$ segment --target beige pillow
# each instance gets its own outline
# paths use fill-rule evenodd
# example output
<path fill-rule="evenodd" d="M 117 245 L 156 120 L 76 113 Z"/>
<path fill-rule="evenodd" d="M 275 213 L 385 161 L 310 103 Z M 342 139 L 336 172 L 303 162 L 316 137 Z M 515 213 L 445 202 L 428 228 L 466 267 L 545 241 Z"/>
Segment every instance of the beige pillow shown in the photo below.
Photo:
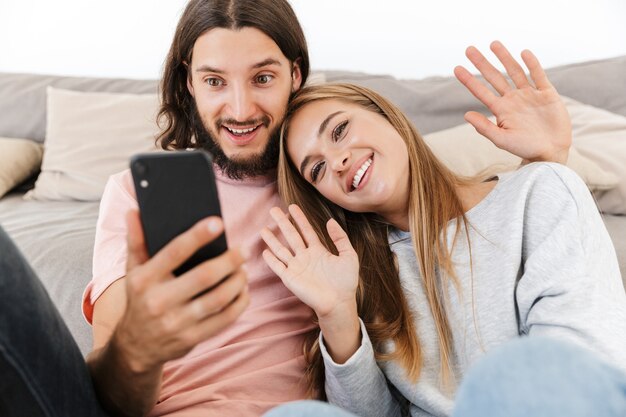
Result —
<path fill-rule="evenodd" d="M 0 138 L 0 197 L 25 180 L 33 174 L 40 168 L 43 152 L 43 147 L 39 144 L 31 140 L 14 138 Z"/>
<path fill-rule="evenodd" d="M 471 124 L 465 124 L 426 135 L 424 139 L 433 151 L 450 169 L 459 174 L 469 176 L 475 175 L 491 167 L 503 169 L 516 169 L 519 165 L 522 159 L 496 147 L 491 141 L 478 133 Z M 578 118 L 580 104 L 566 99 L 566 105 L 572 116 L 573 136 L 573 145 L 570 151 L 567 166 L 579 174 L 591 190 L 596 191 L 615 189 L 619 181 L 618 176 L 604 167 L 578 148 L 579 142 L 590 139 L 585 135 L 581 136 L 581 126 L 588 121 Z"/>
<path fill-rule="evenodd" d="M 584 157 L 593 161 L 605 171 L 617 177 L 618 183 L 616 187 L 594 193 L 600 210 L 606 213 L 626 215 L 626 117 L 564 97 L 565 102 L 572 119 L 573 141 L 573 146 Z"/>
<path fill-rule="evenodd" d="M 73 200 L 94 201 L 100 199 L 106 182 L 109 176 L 128 167 L 129 157 L 136 153 L 156 150 L 155 140 L 158 130 L 155 119 L 158 108 L 158 98 L 154 93 L 145 95 L 93 92 L 77 92 L 47 87 L 47 122 L 42 171 L 37 180 L 34 188 L 24 197 L 28 199 L 47 200 Z"/>

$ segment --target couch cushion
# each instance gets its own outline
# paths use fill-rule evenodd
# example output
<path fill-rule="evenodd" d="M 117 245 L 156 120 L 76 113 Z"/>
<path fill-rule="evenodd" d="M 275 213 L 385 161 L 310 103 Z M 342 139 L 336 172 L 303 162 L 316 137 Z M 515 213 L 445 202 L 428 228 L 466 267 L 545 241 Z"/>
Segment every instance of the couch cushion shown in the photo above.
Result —
<path fill-rule="evenodd" d="M 43 151 L 42 146 L 27 139 L 11 138 L 0 138 L 0 197 L 17 185 L 39 170 L 41 164 Z"/>
<path fill-rule="evenodd" d="M 104 92 L 119 92 L 137 94 L 156 94 L 158 90 L 157 80 L 138 80 L 53 76 L 45 75 L 0 73 L 0 136 L 26 138 L 43 143 L 45 135 L 46 117 L 46 88 L 50 86 L 77 91 Z"/>
<path fill-rule="evenodd" d="M 41 172 L 34 187 L 25 197 L 40 200 L 72 200 L 95 201 L 99 200 L 109 176 L 128 167 L 129 159 L 134 153 L 153 151 L 157 149 L 155 141 L 158 130 L 156 122 L 156 114 L 158 110 L 158 97 L 154 94 L 137 94 L 78 92 L 48 87 L 48 109 L 47 132 Z"/>

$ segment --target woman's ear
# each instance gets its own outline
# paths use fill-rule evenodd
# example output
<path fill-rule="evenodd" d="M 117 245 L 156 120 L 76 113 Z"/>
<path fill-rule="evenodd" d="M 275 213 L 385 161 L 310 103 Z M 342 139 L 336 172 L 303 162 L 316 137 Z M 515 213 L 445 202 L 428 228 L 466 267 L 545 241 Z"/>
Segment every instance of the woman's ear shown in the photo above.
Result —
<path fill-rule="evenodd" d="M 185 61 L 183 61 L 183 66 L 184 64 L 187 74 L 186 80 L 187 79 L 186 85 L 187 83 L 187 88 L 192 97 L 196 97 L 194 95 L 194 91 L 192 83 L 192 78 L 190 69 L 188 63 Z"/>
<path fill-rule="evenodd" d="M 300 88 L 302 84 L 302 76 L 300 67 L 300 63 L 301 59 L 299 57 L 297 60 L 293 62 L 292 66 L 292 70 L 291 74 L 292 78 L 292 93 L 300 89 Z"/>

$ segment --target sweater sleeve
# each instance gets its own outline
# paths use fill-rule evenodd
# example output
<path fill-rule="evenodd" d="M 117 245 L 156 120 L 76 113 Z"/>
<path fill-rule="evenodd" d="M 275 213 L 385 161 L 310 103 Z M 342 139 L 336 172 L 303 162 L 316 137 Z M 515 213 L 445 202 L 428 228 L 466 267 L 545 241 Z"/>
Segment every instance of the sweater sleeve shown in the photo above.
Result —
<path fill-rule="evenodd" d="M 358 415 L 362 417 L 402 416 L 402 405 L 392 392 L 382 371 L 376 362 L 372 345 L 363 322 L 360 320 L 362 338 L 361 345 L 354 355 L 343 364 L 336 364 L 329 354 L 323 342 L 323 335 L 320 334 L 320 347 L 324 361 L 326 382 L 325 389 L 329 402 Z"/>
<path fill-rule="evenodd" d="M 533 185 L 528 195 L 524 222 L 523 259 L 523 272 L 516 289 L 520 333 L 532 336 L 541 335 L 570 341 L 599 353 L 608 361 L 626 371 L 626 298 L 614 247 L 589 191 L 577 175 L 562 166 L 549 165 Z"/>

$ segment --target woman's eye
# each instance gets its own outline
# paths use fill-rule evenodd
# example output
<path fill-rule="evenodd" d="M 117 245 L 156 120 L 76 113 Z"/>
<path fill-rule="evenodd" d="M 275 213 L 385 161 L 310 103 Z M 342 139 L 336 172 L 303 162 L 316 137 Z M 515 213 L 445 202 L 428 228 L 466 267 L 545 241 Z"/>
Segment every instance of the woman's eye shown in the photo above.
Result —
<path fill-rule="evenodd" d="M 209 78 L 205 81 L 209 86 L 214 87 L 218 87 L 222 85 L 223 85 L 223 80 L 222 80 L 218 78 Z"/>
<path fill-rule="evenodd" d="M 266 84 L 270 82 L 273 78 L 273 76 L 268 74 L 263 74 L 265 75 L 261 75 L 257 76 L 256 81 L 259 84 Z"/>
<path fill-rule="evenodd" d="M 317 182 L 321 169 L 323 168 L 324 162 L 318 162 L 312 167 L 311 172 L 311 176 L 312 182 Z"/>
<path fill-rule="evenodd" d="M 332 133 L 332 137 L 334 141 L 338 141 L 342 136 L 348 124 L 347 120 L 336 126 Z"/>

